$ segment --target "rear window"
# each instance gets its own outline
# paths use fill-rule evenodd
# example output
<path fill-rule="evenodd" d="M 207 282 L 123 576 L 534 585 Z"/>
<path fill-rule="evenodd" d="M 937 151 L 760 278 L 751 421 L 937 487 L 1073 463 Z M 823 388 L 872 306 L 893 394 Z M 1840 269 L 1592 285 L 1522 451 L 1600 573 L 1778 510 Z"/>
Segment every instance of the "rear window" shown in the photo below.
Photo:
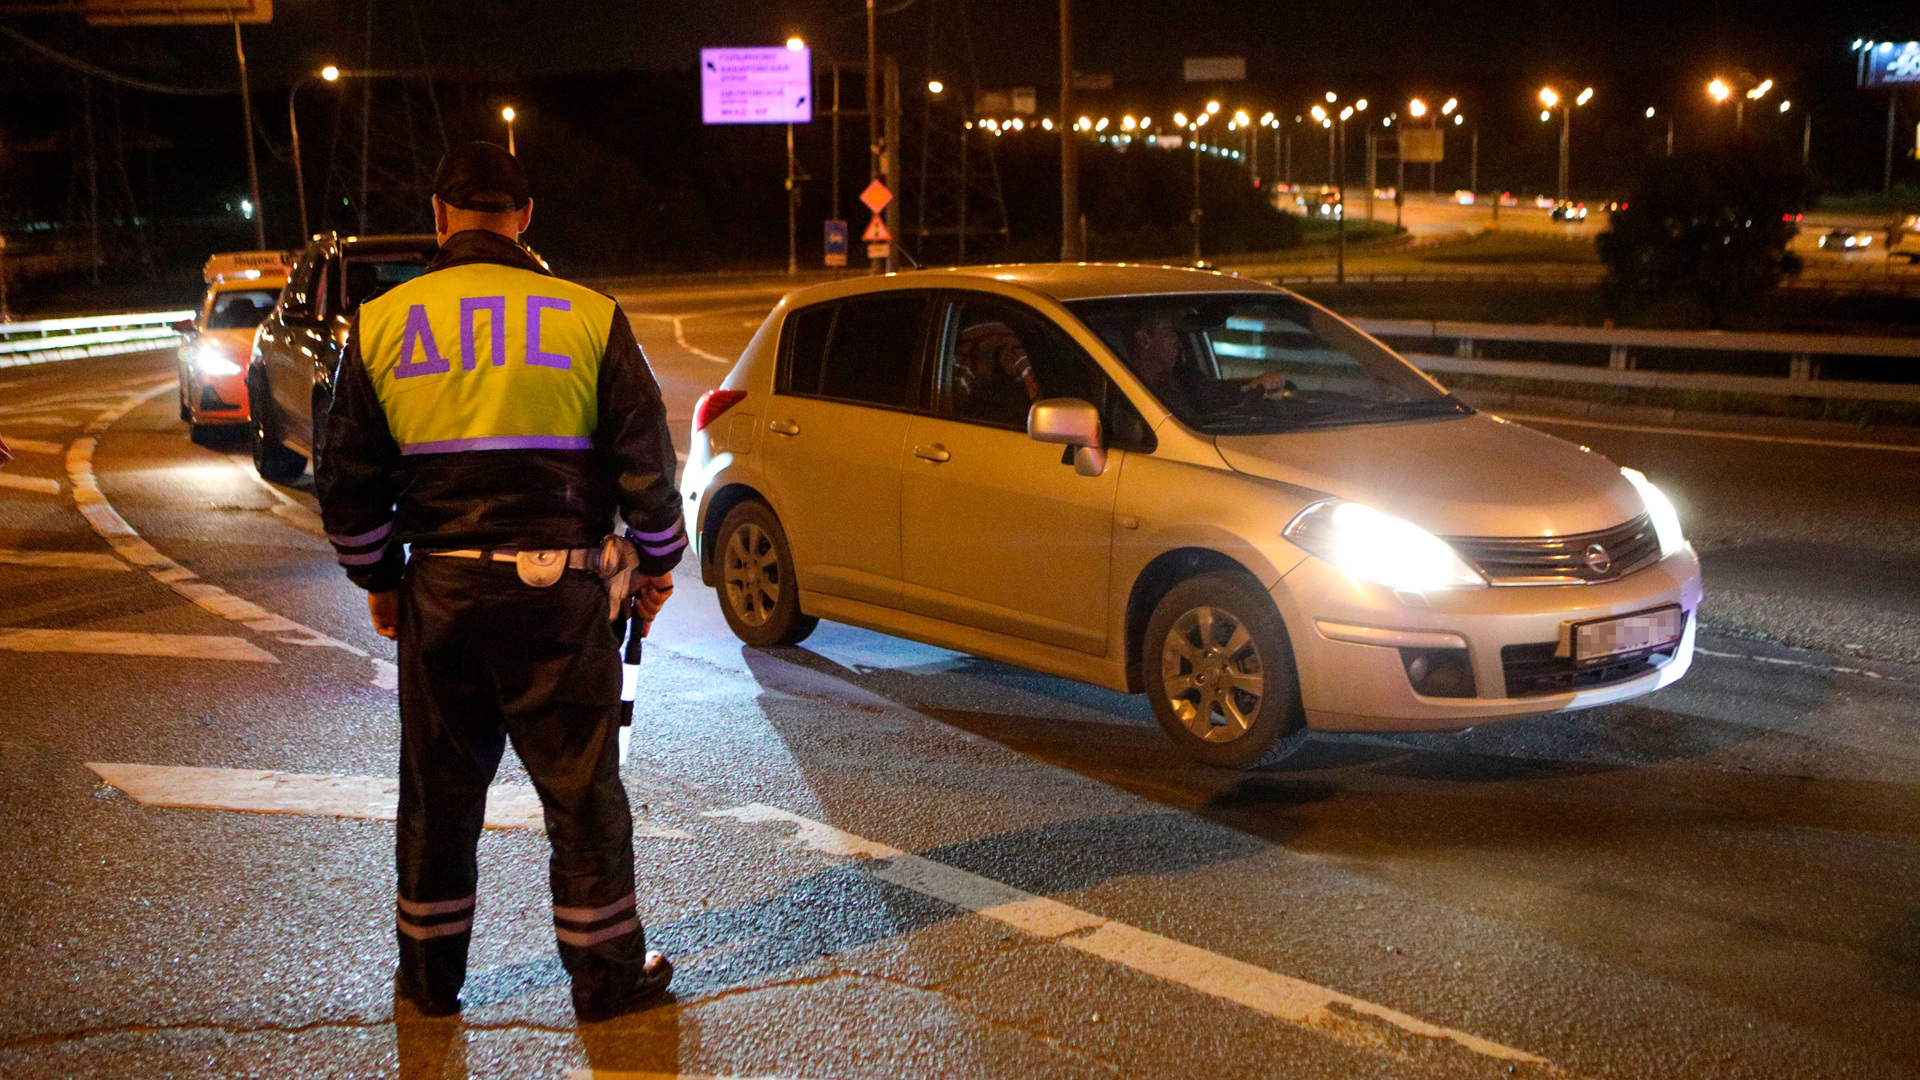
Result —
<path fill-rule="evenodd" d="M 248 289 L 216 292 L 213 296 L 211 309 L 207 317 L 206 328 L 211 330 L 226 329 L 251 329 L 260 325 L 271 311 L 279 296 L 279 289 Z"/>
<path fill-rule="evenodd" d="M 426 257 L 411 253 L 371 256 L 349 256 L 345 259 L 344 294 L 339 310 L 350 317 L 362 303 L 380 295 L 394 286 L 421 276 L 426 270 Z"/>
<path fill-rule="evenodd" d="M 924 293 L 885 294 L 802 310 L 788 319 L 786 369 L 781 385 L 786 392 L 903 409 L 909 404 L 915 360 L 919 350 L 927 302 Z"/>

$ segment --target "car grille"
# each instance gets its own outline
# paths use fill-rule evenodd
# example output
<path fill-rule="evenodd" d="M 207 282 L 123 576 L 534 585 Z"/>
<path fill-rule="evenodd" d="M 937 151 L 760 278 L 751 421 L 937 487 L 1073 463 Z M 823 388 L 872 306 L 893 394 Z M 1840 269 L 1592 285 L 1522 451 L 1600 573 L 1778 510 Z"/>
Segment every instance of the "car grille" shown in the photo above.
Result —
<path fill-rule="evenodd" d="M 1659 559 L 1659 539 L 1650 518 L 1644 514 L 1619 526 L 1589 533 L 1555 537 L 1448 537 L 1447 542 L 1494 585 L 1590 584 L 1617 580 Z"/>
<path fill-rule="evenodd" d="M 1603 687 L 1631 680 L 1652 672 L 1673 655 L 1678 645 L 1668 644 L 1660 648 L 1608 658 L 1602 662 L 1583 665 L 1573 659 L 1555 656 L 1558 644 L 1549 642 L 1504 646 L 1501 651 L 1507 697 L 1512 698 L 1555 694 Z"/>

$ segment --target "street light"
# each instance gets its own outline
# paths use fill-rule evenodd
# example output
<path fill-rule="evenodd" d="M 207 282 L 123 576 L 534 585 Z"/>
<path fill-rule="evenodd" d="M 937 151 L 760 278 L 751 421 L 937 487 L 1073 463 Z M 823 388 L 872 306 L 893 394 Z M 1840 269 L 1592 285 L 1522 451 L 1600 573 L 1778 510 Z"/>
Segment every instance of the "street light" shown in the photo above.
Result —
<path fill-rule="evenodd" d="M 1558 201 L 1565 202 L 1568 198 L 1570 163 L 1570 121 L 1572 109 L 1576 106 L 1583 106 L 1593 99 L 1594 91 L 1591 87 L 1584 88 L 1572 102 L 1566 102 L 1553 87 L 1543 87 L 1539 92 L 1539 100 L 1546 107 L 1541 114 L 1542 123 L 1549 121 L 1553 110 L 1559 107 L 1563 120 L 1559 146 L 1559 163 L 1557 189 Z"/>
<path fill-rule="evenodd" d="M 927 83 L 927 88 L 930 94 L 938 95 L 944 92 L 944 84 L 938 80 L 932 80 Z"/>
<path fill-rule="evenodd" d="M 515 109 L 511 106 L 506 106 L 501 109 L 501 115 L 507 126 L 508 140 L 508 153 L 517 157 L 514 128 L 514 124 L 517 114 Z"/>
<path fill-rule="evenodd" d="M 303 76 L 295 82 L 289 93 L 289 118 L 293 163 L 296 174 L 296 184 L 300 221 L 300 238 L 303 245 L 311 235 L 305 192 L 296 107 L 297 95 L 301 87 L 316 77 L 329 83 L 338 81 L 342 73 L 337 66 L 328 64 L 318 72 Z"/>

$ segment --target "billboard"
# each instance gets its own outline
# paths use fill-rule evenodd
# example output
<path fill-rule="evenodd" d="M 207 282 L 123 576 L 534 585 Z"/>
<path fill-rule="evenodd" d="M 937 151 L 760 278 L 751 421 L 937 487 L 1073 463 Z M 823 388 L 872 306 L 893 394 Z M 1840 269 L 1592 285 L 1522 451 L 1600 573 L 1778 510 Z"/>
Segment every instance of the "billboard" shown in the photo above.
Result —
<path fill-rule="evenodd" d="M 1240 81 L 1246 79 L 1246 63 L 1244 57 L 1189 57 L 1184 60 L 1184 82 L 1207 82 Z"/>
<path fill-rule="evenodd" d="M 1881 42 L 1868 47 L 1865 86 L 1891 86 L 1920 85 L 1920 42 L 1889 43 Z"/>
<path fill-rule="evenodd" d="M 1399 150 L 1402 160 L 1409 163 L 1437 163 L 1444 160 L 1444 131 L 1437 128 L 1407 128 L 1399 132 Z"/>
<path fill-rule="evenodd" d="M 701 50 L 702 115 L 704 124 L 756 124 L 809 123 L 812 118 L 810 49 L 774 48 L 718 48 Z"/>
<path fill-rule="evenodd" d="M 236 22 L 251 24 L 270 23 L 272 16 L 272 0 L 86 0 L 78 6 L 90 25 L 105 26 L 178 25 L 229 25 Z"/>

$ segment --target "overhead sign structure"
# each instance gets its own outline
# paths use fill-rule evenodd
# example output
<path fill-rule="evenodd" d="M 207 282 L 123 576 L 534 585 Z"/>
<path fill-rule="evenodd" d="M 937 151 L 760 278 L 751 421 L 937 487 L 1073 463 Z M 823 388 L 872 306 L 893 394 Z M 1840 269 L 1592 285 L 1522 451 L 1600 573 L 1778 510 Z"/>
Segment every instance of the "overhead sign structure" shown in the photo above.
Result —
<path fill-rule="evenodd" d="M 99 26 L 183 25 L 229 25 L 236 22 L 246 24 L 270 23 L 272 16 L 272 0 L 84 0 L 79 6 L 89 24 Z"/>
<path fill-rule="evenodd" d="M 1868 48 L 1865 86 L 1897 86 L 1920 85 L 1920 42 L 1900 43 L 1878 42 Z"/>
<path fill-rule="evenodd" d="M 702 49 L 701 56 L 702 111 L 704 124 L 806 124 L 812 120 L 812 82 L 810 49 L 778 47 Z"/>
<path fill-rule="evenodd" d="M 831 267 L 843 267 L 847 265 L 848 251 L 848 229 L 846 221 L 839 219 L 829 219 L 824 222 L 824 265 Z"/>
<path fill-rule="evenodd" d="M 1244 81 L 1246 77 L 1246 62 L 1244 57 L 1189 57 L 1184 60 L 1184 81 L 1189 82 L 1207 82 Z"/>
<path fill-rule="evenodd" d="M 1011 92 L 1011 108 L 1013 113 L 1031 115 L 1035 113 L 1037 108 L 1037 95 L 1036 88 L 1030 87 L 1015 87 Z"/>
<path fill-rule="evenodd" d="M 1407 163 L 1437 163 L 1444 160 L 1444 130 L 1437 128 L 1405 128 L 1398 133 L 1400 158 Z"/>

